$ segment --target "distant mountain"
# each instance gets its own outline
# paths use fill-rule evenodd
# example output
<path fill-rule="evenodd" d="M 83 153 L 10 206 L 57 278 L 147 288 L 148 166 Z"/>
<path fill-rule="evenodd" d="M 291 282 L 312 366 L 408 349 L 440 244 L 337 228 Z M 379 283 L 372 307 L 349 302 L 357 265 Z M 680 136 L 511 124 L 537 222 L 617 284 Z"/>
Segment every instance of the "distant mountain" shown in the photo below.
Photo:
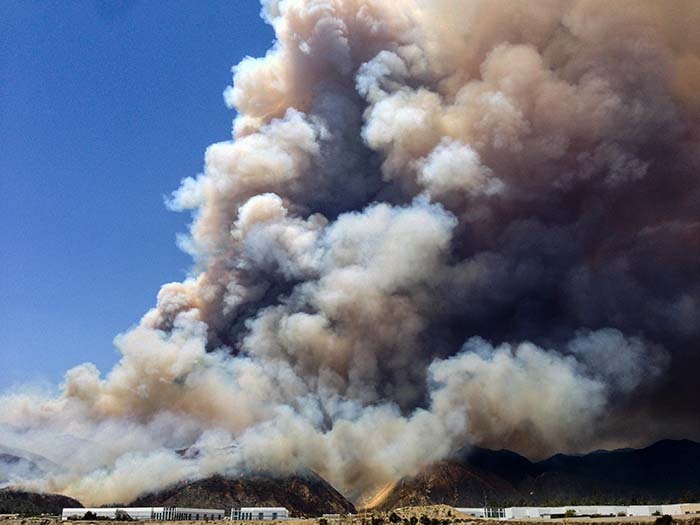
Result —
<path fill-rule="evenodd" d="M 700 444 L 689 440 L 664 440 L 641 450 L 627 449 L 577 456 L 557 455 L 534 465 L 541 473 L 530 486 L 531 491 L 540 491 L 548 497 L 562 498 L 570 495 L 579 498 L 607 499 L 614 501 L 659 501 L 700 499 Z M 562 485 L 568 485 L 569 489 L 562 494 Z"/>
<path fill-rule="evenodd" d="M 0 484 L 4 484 L 10 482 L 20 479 L 28 479 L 41 477 L 47 472 L 54 470 L 57 466 L 46 458 L 20 449 L 0 445 Z"/>
<path fill-rule="evenodd" d="M 524 481 L 537 475 L 538 471 L 537 467 L 526 458 L 514 452 L 506 450 L 500 450 L 496 451 L 476 447 L 457 455 L 462 457 L 462 462 L 472 467 L 495 475 L 515 486 L 519 485 Z"/>
<path fill-rule="evenodd" d="M 504 450 L 498 451 L 476 448 L 463 452 L 454 460 L 438 462 L 416 475 L 399 480 L 380 498 L 375 498 L 374 503 L 379 510 L 419 504 L 445 504 L 464 507 L 490 505 L 549 505 L 584 503 L 622 503 L 700 500 L 700 444 L 686 440 L 664 440 L 641 450 L 625 449 L 610 451 L 597 451 L 583 455 L 556 455 L 546 460 L 534 463 L 516 453 Z"/>
<path fill-rule="evenodd" d="M 37 464 L 25 458 L 9 454 L 0 453 L 0 485 L 20 479 L 35 478 L 41 476 L 43 472 Z"/>
<path fill-rule="evenodd" d="M 45 514 L 60 515 L 64 507 L 83 507 L 77 500 L 61 495 L 36 493 L 10 489 L 0 489 L 0 514 L 13 514 L 38 515 Z"/>
<path fill-rule="evenodd" d="M 215 476 L 195 481 L 181 483 L 157 492 L 141 496 L 131 503 L 132 506 L 187 506 L 229 509 L 233 507 L 250 506 L 284 506 L 297 516 L 316 516 L 326 513 L 342 513 L 355 512 L 354 506 L 322 478 L 312 471 L 306 470 L 298 474 L 279 478 L 265 473 L 233 478 Z"/>

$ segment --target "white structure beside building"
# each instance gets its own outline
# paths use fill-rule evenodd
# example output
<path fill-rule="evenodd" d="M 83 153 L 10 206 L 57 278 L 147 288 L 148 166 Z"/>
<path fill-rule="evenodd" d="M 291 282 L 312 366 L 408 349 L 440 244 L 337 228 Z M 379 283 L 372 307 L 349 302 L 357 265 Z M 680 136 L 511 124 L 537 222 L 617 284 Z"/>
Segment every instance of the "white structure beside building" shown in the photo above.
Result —
<path fill-rule="evenodd" d="M 511 519 L 538 518 L 556 518 L 570 516 L 590 517 L 595 516 L 626 516 L 641 517 L 667 514 L 673 516 L 692 514 L 700 514 L 700 503 L 680 503 L 679 504 L 657 505 L 632 505 L 628 506 L 606 505 L 570 506 L 548 507 L 511 507 L 503 508 L 489 507 L 467 508 L 455 508 L 458 512 L 470 516 L 480 518 Z"/>
<path fill-rule="evenodd" d="M 234 508 L 231 512 L 230 519 L 235 521 L 246 520 L 257 520 L 261 521 L 270 520 L 284 520 L 289 519 L 289 511 L 283 507 L 243 507 L 238 509 Z"/>
<path fill-rule="evenodd" d="M 468 516 L 480 518 L 485 518 L 485 507 L 478 507 L 476 508 L 455 508 L 455 510 L 459 512 Z"/>
<path fill-rule="evenodd" d="M 156 520 L 160 521 L 179 520 L 220 520 L 224 519 L 226 512 L 222 509 L 211 509 L 176 507 L 116 507 L 112 508 L 64 508 L 62 512 L 62 520 L 77 519 L 81 519 L 89 512 L 100 518 L 114 519 L 127 518 L 138 520 Z"/>

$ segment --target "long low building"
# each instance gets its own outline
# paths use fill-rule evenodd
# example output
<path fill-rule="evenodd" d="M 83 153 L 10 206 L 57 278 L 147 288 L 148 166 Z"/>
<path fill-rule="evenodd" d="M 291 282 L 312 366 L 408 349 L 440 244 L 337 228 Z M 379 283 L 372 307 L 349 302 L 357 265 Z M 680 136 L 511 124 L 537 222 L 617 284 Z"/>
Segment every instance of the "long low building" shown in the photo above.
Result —
<path fill-rule="evenodd" d="M 169 521 L 176 520 L 223 520 L 226 514 L 225 510 L 221 509 L 211 509 L 176 507 L 116 507 L 112 508 L 64 508 L 62 512 L 62 520 L 89 518 L 124 519 Z"/>
<path fill-rule="evenodd" d="M 480 518 L 511 519 L 545 518 L 609 516 L 628 516 L 641 517 L 667 514 L 673 516 L 693 514 L 700 514 L 700 503 L 680 503 L 676 504 L 656 505 L 632 505 L 628 506 L 608 505 L 569 506 L 549 507 L 507 507 L 503 508 L 493 507 L 455 508 L 458 512 L 470 516 Z"/>
<path fill-rule="evenodd" d="M 248 520 L 258 520 L 262 521 L 277 520 L 284 520 L 289 519 L 289 511 L 283 507 L 242 507 L 240 508 L 235 508 L 231 510 L 231 520 L 237 521 Z"/>

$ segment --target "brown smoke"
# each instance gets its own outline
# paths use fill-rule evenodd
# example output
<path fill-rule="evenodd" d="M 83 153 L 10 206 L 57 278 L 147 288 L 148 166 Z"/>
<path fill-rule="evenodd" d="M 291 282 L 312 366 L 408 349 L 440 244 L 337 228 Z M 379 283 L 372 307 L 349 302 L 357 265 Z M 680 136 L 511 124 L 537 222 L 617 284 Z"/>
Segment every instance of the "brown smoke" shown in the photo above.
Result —
<path fill-rule="evenodd" d="M 137 326 L 115 339 L 122 360 L 105 378 L 89 363 L 68 372 L 60 395 L 12 392 L 1 399 L 0 442 L 47 456 L 62 467 L 42 478 L 19 480 L 27 486 L 60 491 L 90 503 L 126 501 L 145 491 L 182 479 L 256 469 L 289 472 L 303 465 L 315 469 L 351 498 L 471 444 L 509 448 L 534 456 L 620 444 L 639 445 L 661 437 L 699 437 L 700 361 L 700 4 L 691 0 L 671 2 L 632 0 L 437 0 L 263 0 L 263 15 L 276 31 L 277 43 L 265 57 L 241 62 L 224 97 L 237 112 L 233 140 L 208 147 L 204 174 L 185 180 L 169 202 L 174 209 L 194 211 L 191 233 L 180 242 L 197 263 L 189 280 L 163 285 L 156 305 Z M 173 449 L 197 447 L 197 457 L 179 457 Z"/>

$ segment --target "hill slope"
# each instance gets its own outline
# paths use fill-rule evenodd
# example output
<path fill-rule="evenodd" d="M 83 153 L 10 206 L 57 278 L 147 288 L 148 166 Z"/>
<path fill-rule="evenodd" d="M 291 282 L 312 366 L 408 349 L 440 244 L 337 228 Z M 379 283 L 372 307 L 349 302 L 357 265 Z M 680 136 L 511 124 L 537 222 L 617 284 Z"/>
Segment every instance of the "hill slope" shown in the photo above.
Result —
<path fill-rule="evenodd" d="M 473 506 L 483 505 L 485 499 L 490 501 L 497 498 L 506 497 L 516 498 L 518 494 L 514 486 L 498 476 L 467 464 L 455 461 L 442 461 L 432 465 L 417 475 L 399 480 L 380 501 L 375 500 L 377 510 L 384 510 L 408 506 L 420 506 L 436 504 L 444 504 L 454 506 L 465 506 L 462 501 L 476 502 Z"/>
<path fill-rule="evenodd" d="M 462 455 L 461 459 L 436 463 L 417 475 L 399 480 L 376 505 L 379 510 L 418 504 L 445 504 L 464 507 L 489 505 L 543 505 L 548 504 L 656 502 L 700 499 L 700 444 L 686 440 L 665 440 L 640 450 L 598 451 L 581 456 L 560 454 L 543 461 L 534 463 L 510 451 L 494 451 L 476 448 Z"/>
<path fill-rule="evenodd" d="M 11 514 L 15 513 L 33 515 L 47 514 L 60 515 L 63 507 L 83 507 L 77 500 L 65 496 L 54 494 L 45 494 L 21 491 L 10 489 L 0 489 L 0 514 Z"/>
<path fill-rule="evenodd" d="M 316 516 L 326 513 L 342 513 L 355 512 L 354 506 L 321 477 L 308 470 L 300 474 L 279 478 L 263 474 L 250 475 L 237 478 L 229 478 L 221 476 L 215 476 L 195 481 L 181 483 L 158 492 L 144 495 L 130 503 L 134 506 L 154 506 L 158 505 L 191 506 L 228 509 L 243 506 L 284 506 L 297 516 Z"/>

